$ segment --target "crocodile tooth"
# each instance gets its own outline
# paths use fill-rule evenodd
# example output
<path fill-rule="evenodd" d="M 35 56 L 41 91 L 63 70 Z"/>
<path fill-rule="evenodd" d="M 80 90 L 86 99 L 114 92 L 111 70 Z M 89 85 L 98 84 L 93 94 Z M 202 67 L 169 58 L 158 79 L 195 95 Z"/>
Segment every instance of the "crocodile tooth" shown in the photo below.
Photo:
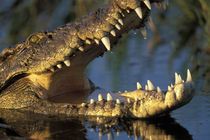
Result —
<path fill-rule="evenodd" d="M 53 72 L 56 70 L 54 68 L 50 68 L 50 71 Z"/>
<path fill-rule="evenodd" d="M 115 26 L 118 30 L 122 30 L 121 29 L 119 24 L 116 24 Z"/>
<path fill-rule="evenodd" d="M 122 19 L 118 19 L 118 21 L 122 26 L 123 24 L 123 20 Z"/>
<path fill-rule="evenodd" d="M 145 27 L 142 27 L 141 29 L 140 27 L 140 31 L 144 38 L 145 39 L 147 39 L 147 32 Z"/>
<path fill-rule="evenodd" d="M 116 133 L 118 137 L 120 134 L 120 130 L 118 128 Z"/>
<path fill-rule="evenodd" d="M 85 40 L 86 44 L 89 44 L 90 46 L 91 42 L 91 41 L 87 39 Z"/>
<path fill-rule="evenodd" d="M 151 5 L 149 1 L 150 0 L 145 0 L 143 1 L 144 3 L 148 8 L 149 9 L 151 10 Z"/>
<path fill-rule="evenodd" d="M 70 60 L 65 60 L 64 63 L 68 68 L 70 65 Z"/>
<path fill-rule="evenodd" d="M 94 41 L 95 41 L 98 46 L 99 44 L 99 40 L 98 39 L 94 39 Z"/>
<path fill-rule="evenodd" d="M 107 139 L 110 140 L 111 140 L 111 133 L 110 131 L 107 135 Z"/>
<path fill-rule="evenodd" d="M 172 89 L 169 85 L 168 87 L 168 91 L 172 91 Z"/>
<path fill-rule="evenodd" d="M 84 51 L 84 48 L 82 47 L 77 48 L 82 52 Z"/>
<path fill-rule="evenodd" d="M 145 90 L 148 90 L 148 86 L 146 84 L 145 86 Z"/>
<path fill-rule="evenodd" d="M 142 88 L 142 87 L 140 83 L 138 81 L 137 84 L 137 90 L 143 89 Z"/>
<path fill-rule="evenodd" d="M 179 77 L 178 80 L 179 78 L 178 83 L 182 83 L 183 81 L 180 74 L 177 76 Z"/>
<path fill-rule="evenodd" d="M 102 101 L 103 100 L 103 96 L 100 94 L 98 94 L 98 101 Z"/>
<path fill-rule="evenodd" d="M 192 78 L 190 70 L 188 68 L 187 73 L 187 77 L 186 82 L 191 82 L 192 80 Z"/>
<path fill-rule="evenodd" d="M 62 65 L 61 64 L 57 64 L 57 66 L 60 70 L 62 67 Z"/>
<path fill-rule="evenodd" d="M 136 14 L 138 15 L 141 20 L 143 16 L 142 14 L 142 11 L 140 7 L 137 7 L 135 10 Z"/>
<path fill-rule="evenodd" d="M 127 11 L 125 12 L 130 13 L 130 10 L 128 9 L 125 10 Z"/>
<path fill-rule="evenodd" d="M 162 92 L 159 86 L 157 88 L 157 92 L 160 93 Z"/>
<path fill-rule="evenodd" d="M 90 99 L 90 104 L 93 104 L 94 103 L 94 99 Z"/>
<path fill-rule="evenodd" d="M 127 98 L 127 102 L 130 103 L 130 98 Z"/>
<path fill-rule="evenodd" d="M 108 93 L 107 96 L 107 101 L 112 101 L 113 99 L 110 93 Z"/>
<path fill-rule="evenodd" d="M 175 71 L 175 84 L 178 84 L 178 75 Z"/>
<path fill-rule="evenodd" d="M 111 48 L 110 45 L 110 41 L 108 37 L 103 37 L 101 40 L 104 45 L 109 52 Z"/>
<path fill-rule="evenodd" d="M 122 13 L 121 12 L 122 17 L 124 17 L 126 16 Z"/>
<path fill-rule="evenodd" d="M 118 99 L 116 99 L 116 104 L 120 104 L 120 100 Z"/>
<path fill-rule="evenodd" d="M 82 103 L 81 106 L 84 107 L 86 106 L 86 103 Z"/>
<path fill-rule="evenodd" d="M 174 86 L 172 83 L 171 85 L 172 89 Z"/>
<path fill-rule="evenodd" d="M 116 37 L 114 36 L 116 36 L 116 32 L 113 30 L 109 32 L 113 35 L 112 36 Z"/>
<path fill-rule="evenodd" d="M 149 80 L 147 80 L 148 88 L 149 91 L 155 90 L 155 88 L 151 81 Z"/>
<path fill-rule="evenodd" d="M 136 96 L 134 99 L 137 103 L 138 99 Z"/>

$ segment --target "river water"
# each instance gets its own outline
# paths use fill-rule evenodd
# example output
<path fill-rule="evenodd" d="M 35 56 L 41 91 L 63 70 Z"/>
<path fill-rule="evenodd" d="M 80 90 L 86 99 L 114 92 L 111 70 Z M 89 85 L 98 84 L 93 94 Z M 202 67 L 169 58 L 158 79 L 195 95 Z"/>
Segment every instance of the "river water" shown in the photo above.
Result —
<path fill-rule="evenodd" d="M 152 15 L 154 24 L 156 25 L 156 29 L 148 30 L 148 36 L 145 41 L 139 31 L 132 31 L 127 35 L 123 36 L 117 46 L 109 53 L 105 53 L 105 55 L 94 60 L 87 68 L 86 74 L 100 89 L 96 90 L 95 93 L 117 92 L 126 90 L 130 91 L 136 89 L 136 82 L 138 81 L 144 86 L 148 79 L 152 81 L 154 85 L 166 90 L 168 85 L 174 82 L 174 71 L 179 73 L 186 79 L 186 69 L 191 69 L 196 88 L 196 94 L 190 103 L 183 107 L 172 112 L 170 117 L 156 119 L 151 121 L 143 120 L 121 120 L 98 118 L 88 119 L 82 118 L 66 118 L 46 117 L 41 115 L 23 114 L 19 112 L 12 112 L 13 116 L 13 120 L 4 117 L 5 113 L 1 112 L 0 129 L 0 136 L 7 136 L 14 139 L 70 139 L 75 140 L 84 139 L 88 139 L 92 140 L 97 139 L 113 139 L 117 140 L 136 139 L 174 139 L 178 140 L 183 139 L 207 140 L 210 139 L 210 93 L 208 81 L 209 77 L 202 76 L 199 70 L 195 69 L 193 59 L 194 55 L 191 48 L 184 47 L 176 54 L 174 51 L 174 47 L 177 42 L 177 28 L 171 28 L 171 24 L 163 20 L 161 14 L 168 11 L 169 15 L 164 15 L 166 18 L 172 15 L 176 15 L 172 4 L 171 10 L 155 13 L 159 10 L 153 10 L 155 11 Z M 13 0 L 9 1 L 3 0 L 0 4 L 0 45 L 4 47 L 14 44 L 25 39 L 31 33 L 45 29 L 52 29 L 66 22 L 74 19 L 80 17 L 96 7 L 103 5 L 103 1 L 96 1 L 92 0 L 88 1 L 77 0 L 73 1 L 69 0 L 63 0 L 59 2 L 55 0 L 51 2 L 41 1 L 24 0 L 20 2 Z M 97 124 L 93 123 L 95 119 L 100 120 L 105 123 Z M 179 24 L 178 19 L 175 24 Z M 207 66 L 209 65 L 209 61 L 207 61 Z M 175 54 L 176 57 L 171 57 Z"/>

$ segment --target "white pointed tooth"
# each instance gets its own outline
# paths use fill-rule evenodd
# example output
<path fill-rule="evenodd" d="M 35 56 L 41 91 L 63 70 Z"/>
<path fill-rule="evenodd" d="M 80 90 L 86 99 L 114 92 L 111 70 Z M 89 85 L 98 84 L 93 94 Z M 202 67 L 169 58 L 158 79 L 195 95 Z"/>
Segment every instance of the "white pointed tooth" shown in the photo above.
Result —
<path fill-rule="evenodd" d="M 142 27 L 141 29 L 140 27 L 140 31 L 144 38 L 145 39 L 147 39 L 147 32 L 145 27 Z"/>
<path fill-rule="evenodd" d="M 148 88 L 148 90 L 153 91 L 151 90 L 155 90 L 155 88 L 151 81 L 149 80 L 147 80 Z"/>
<path fill-rule="evenodd" d="M 123 92 L 127 93 L 129 91 L 126 90 Z"/>
<path fill-rule="evenodd" d="M 95 102 L 94 99 L 90 99 L 90 104 L 93 104 Z"/>
<path fill-rule="evenodd" d="M 118 99 L 116 99 L 116 103 L 119 104 L 120 104 L 120 100 Z"/>
<path fill-rule="evenodd" d="M 94 41 L 95 41 L 98 46 L 99 44 L 99 40 L 98 39 L 94 39 Z"/>
<path fill-rule="evenodd" d="M 190 70 L 188 68 L 187 73 L 187 77 L 186 82 L 192 82 L 192 78 Z"/>
<path fill-rule="evenodd" d="M 169 85 L 168 87 L 168 91 L 172 91 L 172 89 Z"/>
<path fill-rule="evenodd" d="M 127 102 L 130 103 L 131 102 L 129 97 L 128 99 L 127 97 Z"/>
<path fill-rule="evenodd" d="M 148 8 L 149 9 L 151 10 L 151 5 L 149 1 L 150 0 L 145 0 L 143 1 Z"/>
<path fill-rule="evenodd" d="M 60 70 L 62 67 L 62 65 L 61 64 L 57 64 L 57 66 Z"/>
<path fill-rule="evenodd" d="M 175 71 L 175 84 L 178 84 L 178 80 L 179 78 L 177 73 Z"/>
<path fill-rule="evenodd" d="M 104 45 L 108 51 L 110 51 L 111 47 L 109 38 L 107 37 L 103 37 L 101 40 Z"/>
<path fill-rule="evenodd" d="M 120 134 L 120 130 L 117 130 L 117 133 L 116 133 L 118 137 Z"/>
<path fill-rule="evenodd" d="M 159 86 L 157 88 L 157 92 L 160 93 L 162 92 Z"/>
<path fill-rule="evenodd" d="M 142 88 L 142 87 L 140 83 L 138 81 L 137 84 L 137 90 L 143 89 Z"/>
<path fill-rule="evenodd" d="M 124 17 L 126 16 L 122 13 L 121 12 L 122 17 Z"/>
<path fill-rule="evenodd" d="M 139 7 L 138 6 L 135 10 L 136 13 L 139 17 L 141 20 L 143 18 L 142 9 Z"/>
<path fill-rule="evenodd" d="M 121 29 L 119 24 L 116 24 L 115 26 L 118 30 L 122 30 Z"/>
<path fill-rule="evenodd" d="M 91 44 L 91 41 L 87 39 L 86 38 L 86 42 L 85 40 L 86 44 Z"/>
<path fill-rule="evenodd" d="M 86 103 L 82 103 L 81 106 L 84 107 L 86 106 Z"/>
<path fill-rule="evenodd" d="M 148 90 L 148 86 L 146 84 L 145 86 L 145 90 Z"/>
<path fill-rule="evenodd" d="M 64 63 L 68 68 L 70 65 L 70 60 L 65 60 Z"/>
<path fill-rule="evenodd" d="M 137 103 L 138 99 L 136 96 L 134 99 Z"/>
<path fill-rule="evenodd" d="M 108 93 L 107 96 L 107 101 L 112 101 L 113 99 L 110 93 Z"/>
<path fill-rule="evenodd" d="M 178 80 L 179 78 L 178 83 L 182 83 L 183 81 L 180 74 L 177 76 L 179 77 Z"/>
<path fill-rule="evenodd" d="M 103 96 L 100 94 L 98 94 L 98 101 L 102 101 L 103 100 Z"/>
<path fill-rule="evenodd" d="M 174 87 L 172 83 L 171 85 L 172 89 Z"/>
<path fill-rule="evenodd" d="M 115 37 L 116 36 L 116 32 L 113 30 L 109 32 L 111 33 L 111 35 Z"/>
<path fill-rule="evenodd" d="M 84 51 L 84 48 L 82 47 L 77 48 L 82 52 Z"/>
<path fill-rule="evenodd" d="M 122 26 L 123 24 L 123 20 L 122 19 L 118 19 L 118 21 Z"/>
<path fill-rule="evenodd" d="M 125 11 L 128 13 L 130 13 L 130 10 L 128 9 Z"/>
<path fill-rule="evenodd" d="M 54 68 L 50 68 L 50 71 L 53 72 L 56 70 Z"/>

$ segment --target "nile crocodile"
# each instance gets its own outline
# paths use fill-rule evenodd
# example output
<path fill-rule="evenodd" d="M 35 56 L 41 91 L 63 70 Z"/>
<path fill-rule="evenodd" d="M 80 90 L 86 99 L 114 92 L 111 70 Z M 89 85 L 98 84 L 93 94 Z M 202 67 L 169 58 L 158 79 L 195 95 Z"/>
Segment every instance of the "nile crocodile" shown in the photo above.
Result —
<path fill-rule="evenodd" d="M 7 109 L 29 111 L 37 113 L 53 115 L 80 116 L 94 116 L 115 117 L 138 118 L 146 118 L 168 114 L 169 112 L 186 104 L 191 100 L 194 94 L 194 90 L 191 75 L 189 69 L 187 72 L 187 78 L 184 82 L 180 75 L 175 72 L 175 84 L 168 86 L 168 91 L 164 92 L 158 87 L 155 89 L 152 83 L 148 80 L 144 90 L 141 85 L 137 81 L 137 90 L 113 95 L 119 97 L 114 99 L 109 92 L 105 100 L 101 94 L 98 95 L 98 100 L 90 99 L 90 101 L 66 103 L 51 102 L 50 98 L 66 93 L 73 93 L 76 95 L 82 92 L 86 97 L 90 90 L 94 88 L 93 84 L 85 76 L 84 71 L 89 62 L 98 57 L 103 55 L 106 51 L 110 51 L 115 43 L 118 41 L 121 35 L 133 29 L 140 29 L 144 28 L 150 14 L 151 7 L 151 3 L 159 3 L 163 0 L 110 0 L 108 4 L 73 22 L 69 23 L 64 26 L 59 27 L 53 31 L 35 33 L 31 35 L 23 42 L 19 43 L 12 48 L 7 48 L 2 51 L 0 59 L 0 109 Z"/>

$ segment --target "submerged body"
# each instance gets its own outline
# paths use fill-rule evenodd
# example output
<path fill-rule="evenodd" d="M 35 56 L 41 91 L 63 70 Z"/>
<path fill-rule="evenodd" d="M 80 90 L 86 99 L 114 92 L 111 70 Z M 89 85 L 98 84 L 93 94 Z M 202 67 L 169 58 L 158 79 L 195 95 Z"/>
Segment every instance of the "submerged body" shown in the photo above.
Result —
<path fill-rule="evenodd" d="M 87 102 L 86 99 L 94 87 L 84 74 L 85 69 L 89 62 L 101 55 L 106 51 L 112 50 L 112 44 L 116 43 L 121 35 L 133 29 L 143 28 L 148 18 L 151 8 L 150 2 L 160 2 L 163 0 L 110 0 L 110 4 L 98 9 L 76 21 L 62 26 L 51 32 L 42 32 L 33 34 L 26 39 L 26 41 L 18 44 L 13 48 L 5 49 L 2 53 L 0 59 L 0 86 L 1 90 L 0 97 L 0 108 L 9 109 L 16 109 L 30 111 L 38 113 L 54 115 L 63 114 L 70 116 L 100 116 L 115 117 L 140 118 L 146 118 L 166 114 L 175 109 L 187 103 L 192 99 L 194 90 L 191 75 L 189 69 L 186 82 L 183 81 L 180 75 L 176 74 L 175 79 L 175 85 L 169 87 L 167 92 L 162 92 L 159 88 L 156 90 L 149 80 L 147 87 L 144 91 L 138 82 L 136 91 L 119 94 L 119 97 L 125 100 L 123 102 L 118 99 L 113 99 L 111 95 L 107 93 L 107 99 L 103 99 L 102 95 L 99 94 L 97 103 L 92 99 Z M 73 98 L 71 103 L 57 103 L 50 101 L 58 95 L 67 94 L 65 93 L 73 94 L 85 99 L 78 101 Z"/>

